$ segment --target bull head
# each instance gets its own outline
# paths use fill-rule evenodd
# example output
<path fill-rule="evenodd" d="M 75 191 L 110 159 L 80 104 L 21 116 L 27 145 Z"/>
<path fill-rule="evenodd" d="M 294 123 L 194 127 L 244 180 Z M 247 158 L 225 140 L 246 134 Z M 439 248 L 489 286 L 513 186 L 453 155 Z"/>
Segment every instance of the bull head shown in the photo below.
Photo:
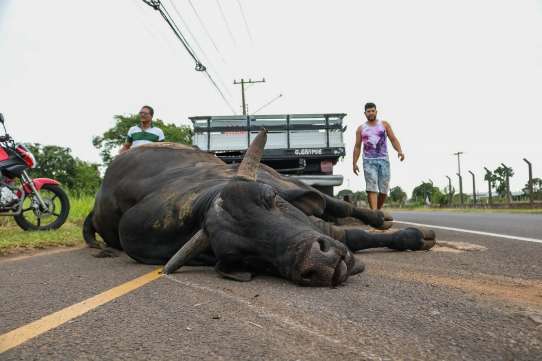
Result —
<path fill-rule="evenodd" d="M 256 180 L 256 176 L 263 153 L 267 139 L 267 130 L 263 127 L 261 130 L 249 146 L 238 169 L 237 176 L 245 178 L 249 180 Z M 210 245 L 207 237 L 201 229 L 172 257 L 164 267 L 163 272 L 167 274 L 171 273 L 184 265 L 200 253 L 204 251 Z"/>
<path fill-rule="evenodd" d="M 191 260 L 205 250 L 211 248 L 217 260 L 215 268 L 221 275 L 238 280 L 249 280 L 251 276 L 247 271 L 258 269 L 278 274 L 299 284 L 313 286 L 334 286 L 345 281 L 349 275 L 362 270 L 351 253 L 345 245 L 317 230 L 306 215 L 308 209 L 316 208 L 313 214 L 321 213 L 325 205 L 325 200 L 318 192 L 310 190 L 280 193 L 271 186 L 256 181 L 256 176 L 266 141 L 266 130 L 262 129 L 251 144 L 238 169 L 237 176 L 233 178 L 225 185 L 208 210 L 203 223 L 203 229 L 197 232 L 165 265 L 163 273 L 171 273 Z M 307 207 L 298 206 L 303 202 L 307 203 Z"/>

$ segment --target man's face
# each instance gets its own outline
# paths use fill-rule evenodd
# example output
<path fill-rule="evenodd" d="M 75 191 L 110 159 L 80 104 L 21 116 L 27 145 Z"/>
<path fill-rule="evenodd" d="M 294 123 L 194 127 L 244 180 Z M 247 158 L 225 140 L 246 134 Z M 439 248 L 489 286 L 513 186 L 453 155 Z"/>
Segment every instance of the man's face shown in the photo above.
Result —
<path fill-rule="evenodd" d="M 139 114 L 141 121 L 141 122 L 146 123 L 150 122 L 152 120 L 152 116 L 149 110 L 149 109 L 145 108 L 141 108 Z"/>
<path fill-rule="evenodd" d="M 365 110 L 365 115 L 368 121 L 373 121 L 375 120 L 377 115 L 377 111 L 376 108 L 367 108 L 369 109 Z"/>

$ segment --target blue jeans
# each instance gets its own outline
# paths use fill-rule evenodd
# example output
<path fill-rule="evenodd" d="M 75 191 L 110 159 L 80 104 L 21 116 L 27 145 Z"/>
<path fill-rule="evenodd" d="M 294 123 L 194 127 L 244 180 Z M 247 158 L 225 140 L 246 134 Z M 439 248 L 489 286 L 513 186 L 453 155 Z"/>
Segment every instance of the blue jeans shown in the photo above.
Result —
<path fill-rule="evenodd" d="M 389 190 L 390 172 L 390 165 L 389 160 L 385 159 L 363 159 L 363 167 L 366 184 L 366 192 L 373 192 L 387 194 Z"/>

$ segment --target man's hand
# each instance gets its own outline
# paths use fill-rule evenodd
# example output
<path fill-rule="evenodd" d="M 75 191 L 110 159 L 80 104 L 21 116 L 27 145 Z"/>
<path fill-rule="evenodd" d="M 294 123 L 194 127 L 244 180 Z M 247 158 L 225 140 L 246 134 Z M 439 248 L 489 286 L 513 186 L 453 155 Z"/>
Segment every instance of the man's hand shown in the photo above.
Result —
<path fill-rule="evenodd" d="M 401 162 L 404 161 L 405 157 L 404 153 L 403 152 L 399 152 L 398 155 L 398 157 Z"/>
<path fill-rule="evenodd" d="M 353 164 L 353 171 L 355 175 L 358 175 L 359 171 L 359 166 L 358 168 L 357 164 Z"/>

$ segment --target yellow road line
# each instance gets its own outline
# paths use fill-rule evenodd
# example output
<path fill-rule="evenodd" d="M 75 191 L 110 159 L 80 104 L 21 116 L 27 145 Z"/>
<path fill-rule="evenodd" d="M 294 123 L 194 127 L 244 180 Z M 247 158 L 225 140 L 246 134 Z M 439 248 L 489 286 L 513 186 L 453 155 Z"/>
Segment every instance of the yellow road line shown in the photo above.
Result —
<path fill-rule="evenodd" d="M 160 268 L 137 278 L 78 303 L 68 307 L 4 334 L 0 335 L 0 353 L 7 351 L 29 340 L 55 328 L 70 320 L 82 315 L 91 310 L 145 285 L 161 276 Z"/>

